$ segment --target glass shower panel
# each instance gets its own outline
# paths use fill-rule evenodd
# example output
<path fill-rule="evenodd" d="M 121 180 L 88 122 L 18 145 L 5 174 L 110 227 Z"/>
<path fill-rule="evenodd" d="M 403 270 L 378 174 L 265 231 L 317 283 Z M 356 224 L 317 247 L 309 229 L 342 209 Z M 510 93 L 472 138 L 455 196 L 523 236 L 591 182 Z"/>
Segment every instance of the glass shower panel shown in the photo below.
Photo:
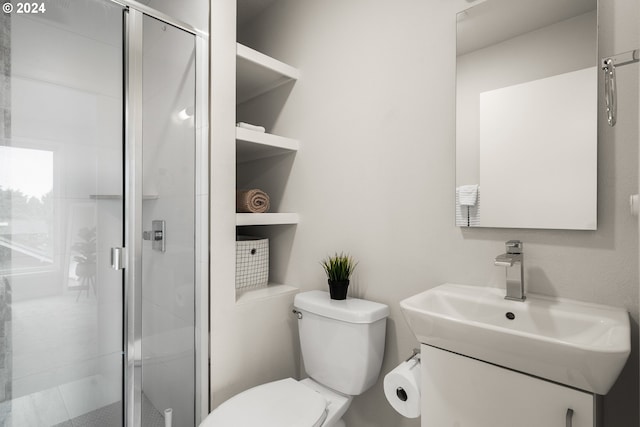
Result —
<path fill-rule="evenodd" d="M 110 268 L 110 247 L 123 245 L 123 115 L 122 82 L 123 8 L 107 1 L 89 0 L 81 2 L 46 2 L 46 11 L 36 14 L 2 14 L 0 37 L 0 317 L 0 425 L 13 426 L 92 425 L 99 419 L 113 426 L 122 424 L 122 273 Z"/>
<path fill-rule="evenodd" d="M 145 16 L 143 22 L 142 93 L 143 97 L 142 112 L 143 193 L 142 224 L 146 232 L 142 247 L 142 426 L 165 425 L 162 416 L 171 408 L 173 426 L 193 426 L 195 422 L 195 132 L 194 124 L 195 102 L 195 36 L 154 18 Z"/>

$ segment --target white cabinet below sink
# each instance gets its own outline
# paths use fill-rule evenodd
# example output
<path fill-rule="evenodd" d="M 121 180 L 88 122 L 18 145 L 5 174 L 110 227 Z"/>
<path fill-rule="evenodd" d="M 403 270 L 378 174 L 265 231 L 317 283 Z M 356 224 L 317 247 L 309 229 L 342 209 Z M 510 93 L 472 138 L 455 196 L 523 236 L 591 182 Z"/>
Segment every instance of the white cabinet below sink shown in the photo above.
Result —
<path fill-rule="evenodd" d="M 422 427 L 534 427 L 549 426 L 596 427 L 596 395 L 561 385 L 423 344 L 421 345 L 422 387 L 421 397 Z M 571 422 L 567 422 L 567 413 L 570 408 L 573 412 Z"/>

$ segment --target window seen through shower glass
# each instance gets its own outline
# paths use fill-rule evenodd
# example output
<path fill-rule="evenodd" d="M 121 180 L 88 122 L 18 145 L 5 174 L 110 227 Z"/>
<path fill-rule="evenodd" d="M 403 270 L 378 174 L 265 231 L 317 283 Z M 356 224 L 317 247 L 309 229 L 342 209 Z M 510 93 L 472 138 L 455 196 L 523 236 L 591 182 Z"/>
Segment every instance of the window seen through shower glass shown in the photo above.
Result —
<path fill-rule="evenodd" d="M 0 272 L 5 273 L 11 270 L 15 272 L 30 272 L 53 267 L 54 230 L 55 216 L 53 201 L 53 152 L 48 150 L 24 148 L 0 145 Z"/>

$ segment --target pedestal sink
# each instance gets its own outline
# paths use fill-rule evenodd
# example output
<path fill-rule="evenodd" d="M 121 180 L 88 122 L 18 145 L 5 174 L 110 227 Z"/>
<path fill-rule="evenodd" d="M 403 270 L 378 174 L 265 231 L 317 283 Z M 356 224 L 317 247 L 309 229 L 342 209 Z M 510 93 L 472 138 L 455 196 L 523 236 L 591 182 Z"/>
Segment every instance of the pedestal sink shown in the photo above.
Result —
<path fill-rule="evenodd" d="M 422 343 L 598 394 L 605 395 L 617 379 L 630 353 L 630 327 L 628 313 L 623 309 L 559 298 L 528 294 L 525 302 L 509 301 L 504 299 L 504 289 L 446 283 L 401 301 L 400 306 L 409 325 L 418 340 Z"/>

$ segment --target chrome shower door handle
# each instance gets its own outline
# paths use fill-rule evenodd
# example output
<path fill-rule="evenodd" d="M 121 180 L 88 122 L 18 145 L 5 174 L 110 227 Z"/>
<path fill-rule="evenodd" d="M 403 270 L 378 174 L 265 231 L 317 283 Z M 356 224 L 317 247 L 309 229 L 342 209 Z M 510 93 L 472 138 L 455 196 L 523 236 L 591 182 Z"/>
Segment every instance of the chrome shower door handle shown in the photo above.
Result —
<path fill-rule="evenodd" d="M 111 268 L 115 270 L 123 270 L 125 267 L 126 253 L 126 249 L 122 247 L 111 247 Z"/>
<path fill-rule="evenodd" d="M 573 409 L 569 408 L 568 407 L 566 414 L 566 427 L 572 427 L 573 416 L 574 412 Z"/>

